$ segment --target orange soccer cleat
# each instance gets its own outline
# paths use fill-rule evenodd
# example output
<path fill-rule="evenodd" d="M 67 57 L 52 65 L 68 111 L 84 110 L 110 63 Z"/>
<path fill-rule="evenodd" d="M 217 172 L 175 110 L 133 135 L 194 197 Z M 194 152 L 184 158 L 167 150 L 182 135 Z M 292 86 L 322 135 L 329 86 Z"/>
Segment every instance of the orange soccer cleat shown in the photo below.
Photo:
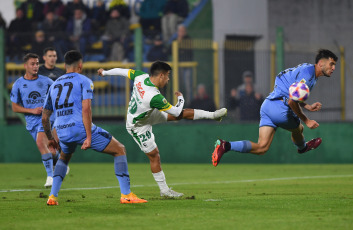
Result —
<path fill-rule="evenodd" d="M 53 195 L 52 195 L 50 196 L 49 197 L 49 198 L 47 202 L 47 205 L 50 206 L 55 205 L 59 205 L 57 200 L 59 199 Z"/>
<path fill-rule="evenodd" d="M 120 203 L 124 204 L 131 203 L 147 203 L 147 200 L 142 199 L 138 198 L 135 194 L 131 192 L 131 193 L 127 195 L 121 194 L 121 196 Z"/>

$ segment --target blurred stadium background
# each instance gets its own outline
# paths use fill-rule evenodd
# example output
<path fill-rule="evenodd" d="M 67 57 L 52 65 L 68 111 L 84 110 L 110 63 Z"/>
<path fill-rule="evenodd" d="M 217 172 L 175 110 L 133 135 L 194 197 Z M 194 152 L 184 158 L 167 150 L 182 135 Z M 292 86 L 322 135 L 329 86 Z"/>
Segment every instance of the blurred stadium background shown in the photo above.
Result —
<path fill-rule="evenodd" d="M 235 104 L 231 95 L 232 89 L 240 89 L 245 72 L 251 72 L 254 80 L 254 94 L 264 99 L 272 90 L 274 78 L 280 71 L 304 62 L 313 63 L 316 52 L 320 48 L 331 49 L 339 58 L 335 71 L 331 79 L 320 79 L 310 97 L 308 103 L 319 101 L 324 105 L 321 112 L 307 114 L 313 119 L 317 120 L 321 125 L 317 130 L 305 131 L 307 138 L 322 136 L 324 141 L 318 150 L 303 157 L 296 155 L 288 134 L 284 131 L 279 131 L 269 152 L 263 157 L 233 155 L 225 158 L 225 162 L 274 163 L 353 163 L 353 151 L 350 144 L 353 135 L 353 98 L 349 93 L 353 85 L 352 66 L 353 54 L 352 13 L 353 5 L 350 0 L 332 1 L 300 0 L 296 1 L 284 0 L 212 0 L 187 0 L 187 16 L 183 15 L 178 23 L 186 27 L 189 38 L 178 42 L 176 31 L 168 41 L 163 43 L 163 49 L 173 69 L 171 81 L 164 93 L 169 101 L 176 102 L 172 92 L 179 90 L 185 95 L 188 104 L 198 98 L 197 92 L 200 85 L 204 86 L 210 100 L 214 102 L 216 108 L 225 107 L 229 108 L 229 116 L 222 123 L 206 122 L 182 122 L 154 127 L 163 162 L 209 162 L 214 140 L 219 137 L 232 140 L 245 139 L 257 140 L 259 114 L 255 102 L 242 104 L 239 94 Z M 95 97 L 92 103 L 94 122 L 105 128 L 126 146 L 130 162 L 147 162 L 147 158 L 141 152 L 125 130 L 124 120 L 126 108 L 130 97 L 131 82 L 119 77 L 99 78 L 96 73 L 98 68 L 110 69 L 115 67 L 141 69 L 147 72 L 152 61 L 147 55 L 153 47 L 153 42 L 163 35 L 161 21 L 164 14 L 163 7 L 167 0 L 102 0 L 81 0 L 89 9 L 87 16 L 93 24 L 102 19 L 94 18 L 93 11 L 99 2 L 103 3 L 107 17 L 114 7 L 128 9 L 126 17 L 129 22 L 129 30 L 123 47 L 125 55 L 123 60 L 111 60 L 104 54 L 102 37 L 105 24 L 101 22 L 97 28 L 93 27 L 88 36 L 95 38 L 85 46 L 84 74 L 92 79 L 95 85 Z M 39 158 L 35 144 L 25 129 L 22 116 L 12 112 L 9 95 L 13 82 L 25 73 L 20 56 L 32 50 L 34 42 L 32 38 L 41 27 L 42 21 L 34 21 L 33 14 L 27 12 L 24 17 L 31 18 L 31 29 L 21 35 L 29 39 L 18 48 L 19 56 L 14 57 L 9 37 L 13 34 L 9 29 L 10 23 L 15 17 L 15 10 L 21 6 L 26 0 L 0 1 L 2 16 L 7 24 L 0 29 L 0 88 L 1 92 L 0 109 L 0 162 L 38 162 Z M 109 157 L 99 156 L 91 151 L 84 153 L 78 150 L 79 156 L 72 160 L 77 162 L 88 161 L 109 161 Z M 63 15 L 61 19 L 65 23 L 70 20 L 68 15 Z M 159 16 L 155 18 L 148 14 L 153 10 Z M 64 68 L 62 63 L 57 63 L 57 67 Z M 70 34 L 65 34 L 64 41 L 68 38 Z M 62 0 L 66 6 L 70 1 Z M 68 40 L 66 49 L 71 45 Z M 50 1 L 38 1 L 45 4 Z M 63 59 L 59 55 L 59 62 Z"/>

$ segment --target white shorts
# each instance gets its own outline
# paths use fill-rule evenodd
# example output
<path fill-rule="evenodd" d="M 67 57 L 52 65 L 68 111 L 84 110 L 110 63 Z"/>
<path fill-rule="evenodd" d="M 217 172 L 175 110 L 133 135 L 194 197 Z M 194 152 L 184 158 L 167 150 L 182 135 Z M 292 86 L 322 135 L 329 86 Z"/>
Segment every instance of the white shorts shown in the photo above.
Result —
<path fill-rule="evenodd" d="M 162 112 L 158 110 L 154 110 L 149 117 L 145 122 L 146 124 L 142 126 L 130 126 L 132 127 L 127 126 L 126 128 L 128 132 L 139 146 L 141 150 L 145 153 L 149 153 L 154 150 L 157 146 L 154 135 L 152 131 L 152 125 L 156 124 L 161 123 L 167 122 L 167 118 L 168 114 L 164 112 Z"/>

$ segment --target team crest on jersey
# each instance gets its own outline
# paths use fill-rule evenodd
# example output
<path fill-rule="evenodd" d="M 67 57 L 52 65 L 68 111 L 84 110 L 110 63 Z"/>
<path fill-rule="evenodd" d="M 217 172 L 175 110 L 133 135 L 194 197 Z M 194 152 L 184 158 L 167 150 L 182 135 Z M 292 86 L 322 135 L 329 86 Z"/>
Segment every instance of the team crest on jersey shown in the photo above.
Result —
<path fill-rule="evenodd" d="M 306 80 L 304 78 L 299 82 L 302 83 L 306 83 Z"/>

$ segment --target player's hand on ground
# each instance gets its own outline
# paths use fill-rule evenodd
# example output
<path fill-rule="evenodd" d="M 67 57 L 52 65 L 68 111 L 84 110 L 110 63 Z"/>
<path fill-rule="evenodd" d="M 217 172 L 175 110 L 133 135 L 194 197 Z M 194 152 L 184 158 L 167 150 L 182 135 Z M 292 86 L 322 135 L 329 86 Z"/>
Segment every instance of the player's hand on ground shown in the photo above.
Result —
<path fill-rule="evenodd" d="M 312 120 L 308 119 L 305 123 L 308 128 L 313 129 L 317 128 L 319 125 L 315 120 Z"/>
<path fill-rule="evenodd" d="M 91 140 L 90 139 L 86 139 L 83 144 L 82 143 L 81 149 L 86 150 L 91 147 Z"/>
<path fill-rule="evenodd" d="M 97 70 L 97 72 L 99 76 L 104 77 L 103 73 L 104 69 L 101 68 Z"/>
<path fill-rule="evenodd" d="M 322 104 L 320 102 L 316 102 L 314 103 L 309 107 L 312 107 L 308 110 L 311 111 L 318 111 L 322 108 Z"/>
<path fill-rule="evenodd" d="M 184 95 L 180 92 L 176 91 L 175 94 L 177 97 L 182 96 Z"/>
<path fill-rule="evenodd" d="M 33 114 L 40 115 L 42 113 L 43 107 L 36 107 L 38 108 L 34 108 L 32 111 Z"/>
<path fill-rule="evenodd" d="M 51 140 L 48 140 L 48 147 L 50 151 L 56 150 L 54 152 L 57 150 L 60 150 L 60 145 L 58 143 L 55 139 Z"/>

